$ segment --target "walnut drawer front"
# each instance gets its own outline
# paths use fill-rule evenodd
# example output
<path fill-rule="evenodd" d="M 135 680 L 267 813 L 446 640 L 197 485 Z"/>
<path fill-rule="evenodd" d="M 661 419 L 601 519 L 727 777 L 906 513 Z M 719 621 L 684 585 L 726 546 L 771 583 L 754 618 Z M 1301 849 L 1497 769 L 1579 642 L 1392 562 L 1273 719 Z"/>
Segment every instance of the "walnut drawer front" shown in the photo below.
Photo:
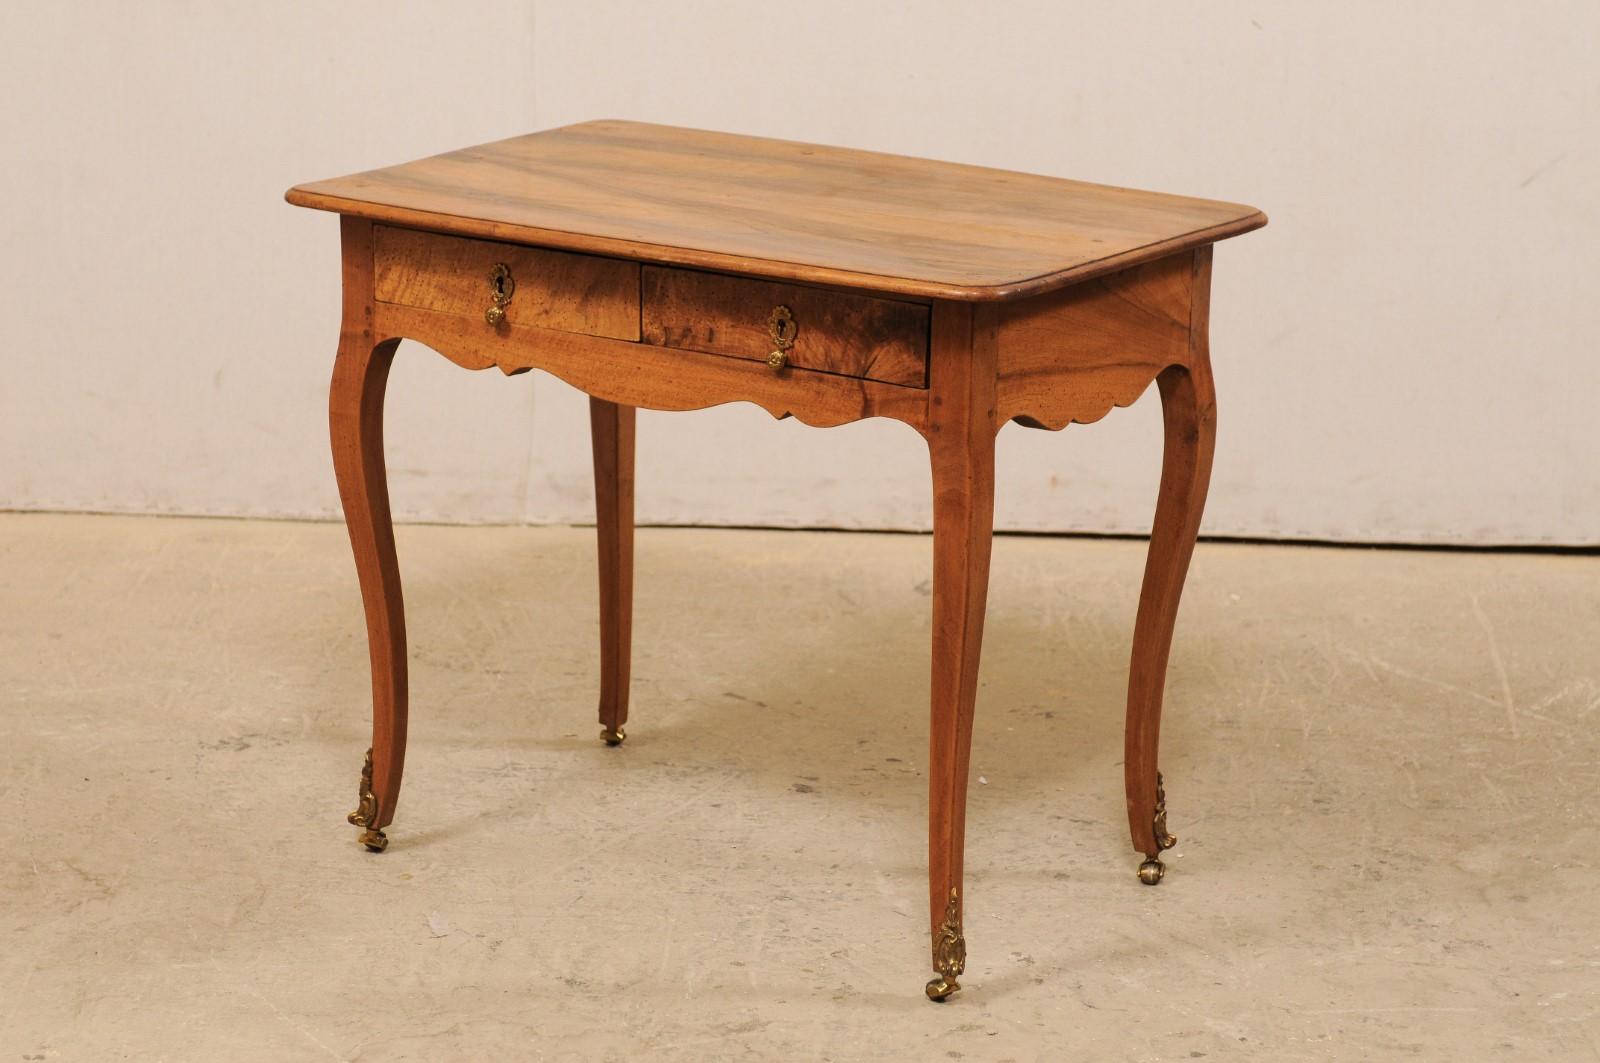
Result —
<path fill-rule="evenodd" d="M 635 262 L 379 225 L 374 228 L 374 283 L 376 300 L 474 318 L 486 331 L 495 327 L 486 320 L 486 312 L 499 301 L 503 323 L 634 341 L 639 339 L 639 265 Z M 511 282 L 499 281 L 499 292 L 509 291 L 509 298 L 497 301 L 495 273 L 502 265 Z"/>
<path fill-rule="evenodd" d="M 914 387 L 926 387 L 930 309 L 926 304 L 692 270 L 645 265 L 641 274 L 641 335 L 646 344 L 765 362 L 776 347 L 769 323 L 776 307 L 788 307 L 795 326 L 792 346 L 786 353 L 786 366 Z"/>

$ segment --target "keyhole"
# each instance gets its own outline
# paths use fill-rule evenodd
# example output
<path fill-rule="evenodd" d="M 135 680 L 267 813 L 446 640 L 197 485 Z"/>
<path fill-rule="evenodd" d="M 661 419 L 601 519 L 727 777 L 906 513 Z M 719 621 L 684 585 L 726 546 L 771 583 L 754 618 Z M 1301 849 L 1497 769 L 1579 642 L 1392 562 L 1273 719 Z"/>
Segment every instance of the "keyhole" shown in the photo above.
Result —
<path fill-rule="evenodd" d="M 490 272 L 491 298 L 496 305 L 503 306 L 509 302 L 515 289 L 515 281 L 508 266 L 498 262 Z"/>

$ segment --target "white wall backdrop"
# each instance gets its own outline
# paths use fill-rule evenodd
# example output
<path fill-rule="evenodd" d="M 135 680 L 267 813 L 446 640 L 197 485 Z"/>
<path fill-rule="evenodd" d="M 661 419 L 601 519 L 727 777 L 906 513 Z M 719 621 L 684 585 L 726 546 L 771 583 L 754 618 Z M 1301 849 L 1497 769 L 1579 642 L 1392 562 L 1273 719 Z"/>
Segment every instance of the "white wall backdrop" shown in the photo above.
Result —
<path fill-rule="evenodd" d="M 0 142 L 7 154 L 0 208 L 0 507 L 329 517 L 337 507 L 325 442 L 324 391 L 338 324 L 335 219 L 282 204 L 288 185 L 590 117 L 624 117 L 865 147 L 1248 202 L 1267 210 L 1271 226 L 1218 248 L 1212 321 L 1221 435 L 1205 529 L 1209 534 L 1439 543 L 1600 543 L 1600 440 L 1590 416 L 1600 391 L 1600 210 L 1600 78 L 1592 61 L 1600 4 L 1360 2 L 1336 6 L 1230 2 L 1154 8 L 1040 0 L 1007 3 L 548 2 L 126 5 L 108 2 L 10 8 L 0 49 Z M 645 522 L 924 528 L 930 517 L 925 452 L 908 428 L 876 422 L 819 432 L 742 407 L 641 418 L 639 512 Z M 397 514 L 440 521 L 587 521 L 592 511 L 583 398 L 553 378 L 468 374 L 409 344 L 390 383 L 389 454 Z M 998 521 L 1015 529 L 1146 531 L 1160 454 L 1154 394 L 1098 424 L 1053 435 L 1010 427 L 1002 435 Z"/>

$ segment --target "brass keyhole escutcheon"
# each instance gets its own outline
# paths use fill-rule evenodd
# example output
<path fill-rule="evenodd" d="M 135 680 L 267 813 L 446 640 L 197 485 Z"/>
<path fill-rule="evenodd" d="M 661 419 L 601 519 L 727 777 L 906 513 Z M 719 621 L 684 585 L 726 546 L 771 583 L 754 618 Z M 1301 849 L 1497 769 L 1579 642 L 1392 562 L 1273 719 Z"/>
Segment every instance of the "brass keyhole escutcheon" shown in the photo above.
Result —
<path fill-rule="evenodd" d="M 491 327 L 498 326 L 505 318 L 505 308 L 510 302 L 516 286 L 509 266 L 504 263 L 496 263 L 492 268 L 489 275 L 491 304 L 485 312 L 485 320 Z"/>
<path fill-rule="evenodd" d="M 793 347 L 798 331 L 798 325 L 790 308 L 784 305 L 779 305 L 774 307 L 769 316 L 768 323 L 769 334 L 774 344 L 774 349 L 767 358 L 767 365 L 775 371 L 781 370 L 787 362 L 788 351 Z"/>

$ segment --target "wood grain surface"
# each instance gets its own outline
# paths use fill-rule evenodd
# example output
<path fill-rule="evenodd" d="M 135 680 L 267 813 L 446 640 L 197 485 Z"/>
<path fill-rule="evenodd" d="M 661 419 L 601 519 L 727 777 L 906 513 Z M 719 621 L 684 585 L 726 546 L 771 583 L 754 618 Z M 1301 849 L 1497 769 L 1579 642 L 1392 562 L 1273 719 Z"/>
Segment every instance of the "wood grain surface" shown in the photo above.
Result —
<path fill-rule="evenodd" d="M 622 339 L 639 339 L 638 264 L 625 260 L 527 247 L 378 225 L 374 227 L 375 299 L 467 316 L 487 328 L 483 313 L 491 304 L 490 270 L 498 263 L 508 265 L 516 286 L 505 309 L 505 322 Z"/>
<path fill-rule="evenodd" d="M 1215 446 L 1216 402 L 1209 354 L 1209 310 L 1212 255 L 1208 247 L 1194 254 L 1194 289 L 1189 322 L 1189 349 L 1184 364 L 1168 366 L 1158 377 L 1164 421 L 1164 452 L 1160 484 L 1137 613 L 1131 654 L 1125 732 L 1125 793 L 1133 846 L 1153 860 L 1163 848 L 1152 827 L 1158 784 L 1159 738 L 1168 662 L 1179 604 L 1207 498 Z"/>
<path fill-rule="evenodd" d="M 942 917 L 954 890 L 958 919 L 965 911 L 964 859 L 965 823 L 971 748 L 992 545 L 996 422 L 994 307 L 936 304 L 931 354 L 929 419 L 924 432 L 929 449 L 934 509 L 929 757 L 929 879 L 930 925 L 936 942 Z"/>
<path fill-rule="evenodd" d="M 642 338 L 648 344 L 700 351 L 765 362 L 775 345 L 769 330 L 769 316 L 778 305 L 790 308 L 797 328 L 792 349 L 787 352 L 787 366 L 917 387 L 926 386 L 929 307 L 925 304 L 677 268 L 645 266 L 641 274 Z"/>
<path fill-rule="evenodd" d="M 1266 216 L 1247 206 L 972 166 L 762 138 L 607 120 L 549 130 L 354 175 L 296 186 L 287 193 L 288 202 L 411 227 L 737 273 L 956 300 L 1006 300 L 1042 291 L 1260 227 Z"/>
<path fill-rule="evenodd" d="M 599 584 L 600 640 L 600 688 L 598 718 L 603 731 L 619 736 L 628 717 L 630 679 L 633 588 L 636 409 L 590 397 L 590 415 L 595 489 Z"/>
<path fill-rule="evenodd" d="M 380 302 L 374 312 L 374 331 L 382 337 L 404 337 L 429 346 L 456 364 L 469 369 L 497 367 L 509 375 L 538 367 L 594 397 L 629 407 L 682 412 L 747 400 L 779 418 L 791 416 L 813 427 L 831 427 L 871 417 L 886 417 L 904 422 L 921 431 L 927 415 L 928 391 L 801 369 L 776 374 L 762 363 L 523 325 L 493 330 L 462 316 Z"/>
<path fill-rule="evenodd" d="M 374 333 L 372 223 L 355 217 L 341 219 L 343 278 L 342 321 L 329 394 L 329 424 L 333 463 L 362 598 L 370 657 L 372 709 L 372 790 L 376 807 L 366 827 L 377 832 L 393 821 L 403 774 L 408 726 L 408 670 L 404 605 L 387 486 L 382 420 L 387 380 L 399 338 L 378 339 Z"/>
<path fill-rule="evenodd" d="M 997 401 L 1002 421 L 1014 419 L 1031 427 L 1059 429 L 1070 423 L 1089 423 L 1135 401 L 1167 366 L 1188 361 L 1191 306 L 1197 255 L 1209 253 L 1205 249 L 1180 253 L 1035 298 L 998 307 L 998 366 Z"/>

